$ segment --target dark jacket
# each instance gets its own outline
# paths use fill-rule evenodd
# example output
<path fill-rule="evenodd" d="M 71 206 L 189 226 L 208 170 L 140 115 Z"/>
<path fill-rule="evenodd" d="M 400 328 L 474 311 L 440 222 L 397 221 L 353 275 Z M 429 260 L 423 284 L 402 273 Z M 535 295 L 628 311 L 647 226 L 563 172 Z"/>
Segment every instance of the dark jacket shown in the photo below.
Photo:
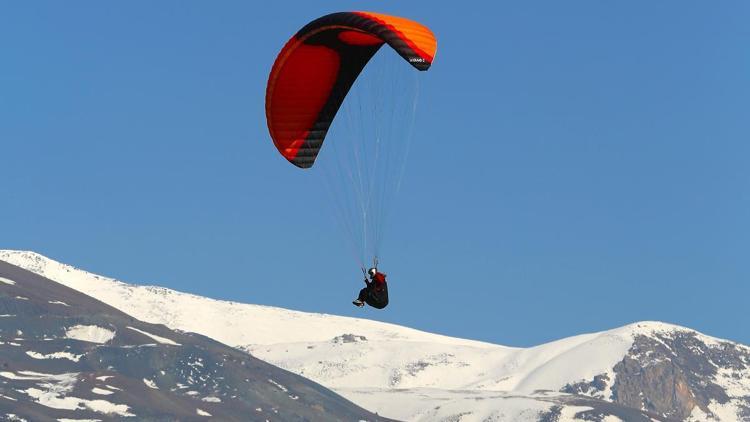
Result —
<path fill-rule="evenodd" d="M 386 278 L 385 274 L 378 272 L 369 281 L 365 278 L 366 287 L 360 291 L 359 299 L 371 306 L 378 309 L 383 309 L 389 304 Z"/>

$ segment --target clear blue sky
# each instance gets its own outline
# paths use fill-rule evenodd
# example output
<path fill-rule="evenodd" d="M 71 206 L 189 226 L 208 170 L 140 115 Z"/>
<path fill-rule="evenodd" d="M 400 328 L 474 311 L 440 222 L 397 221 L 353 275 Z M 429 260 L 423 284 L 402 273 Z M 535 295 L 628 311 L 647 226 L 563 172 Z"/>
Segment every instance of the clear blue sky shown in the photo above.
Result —
<path fill-rule="evenodd" d="M 528 345 L 589 331 L 606 329 L 639 320 L 655 319 L 689 326 L 713 335 L 750 343 L 750 90 L 750 3 L 746 1 L 574 2 L 288 2 L 206 1 L 51 2 L 3 2 L 0 6 L 0 240 L 1 248 L 34 250 L 64 262 L 130 282 L 151 283 L 206 296 L 318 312 L 363 316 L 436 332 L 512 345 Z M 391 305 L 385 312 L 355 309 L 349 302 L 362 283 L 316 179 L 286 163 L 272 146 L 265 124 L 264 93 L 268 72 L 278 50 L 297 29 L 319 15 L 342 10 L 372 10 L 414 18 L 432 27 L 439 40 L 437 59 L 422 80 L 418 129 L 399 202 L 391 220 L 383 268 L 390 275 Z M 314 224 L 300 219 L 302 213 L 320 213 Z"/>

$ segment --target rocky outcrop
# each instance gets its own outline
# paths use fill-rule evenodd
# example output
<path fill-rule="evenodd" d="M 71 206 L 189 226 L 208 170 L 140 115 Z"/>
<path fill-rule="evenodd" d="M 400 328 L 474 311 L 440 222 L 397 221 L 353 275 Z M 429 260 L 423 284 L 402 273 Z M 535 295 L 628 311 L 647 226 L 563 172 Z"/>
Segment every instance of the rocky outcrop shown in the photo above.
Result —
<path fill-rule="evenodd" d="M 725 420 L 729 412 L 731 420 L 750 420 L 750 348 L 735 343 L 710 338 L 688 329 L 674 327 L 670 329 L 654 330 L 635 335 L 633 344 L 623 359 L 613 367 L 613 380 L 606 374 L 600 374 L 590 380 L 566 385 L 560 392 L 603 400 L 670 420 Z M 727 405 L 732 411 L 720 413 Z M 583 413 L 578 417 L 585 419 Z"/>
<path fill-rule="evenodd" d="M 712 405 L 724 405 L 731 400 L 737 400 L 741 406 L 750 407 L 750 400 L 743 396 L 732 398 L 727 392 L 727 378 L 739 380 L 750 372 L 750 350 L 743 346 L 723 341 L 707 342 L 692 331 L 675 331 L 662 333 L 655 333 L 651 336 L 637 336 L 629 354 L 613 369 L 617 375 L 612 389 L 614 402 L 635 408 L 639 408 L 680 420 L 686 419 L 698 408 L 702 414 L 713 415 Z"/>

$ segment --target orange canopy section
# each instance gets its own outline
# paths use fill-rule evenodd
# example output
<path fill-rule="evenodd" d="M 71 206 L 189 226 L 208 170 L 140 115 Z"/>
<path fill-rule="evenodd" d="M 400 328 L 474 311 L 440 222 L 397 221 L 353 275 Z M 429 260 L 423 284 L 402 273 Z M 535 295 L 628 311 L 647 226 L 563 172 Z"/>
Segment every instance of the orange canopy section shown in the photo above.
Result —
<path fill-rule="evenodd" d="M 340 12 L 324 16 L 307 24 L 288 41 L 277 57 L 270 74 L 266 92 L 266 114 L 269 131 L 276 147 L 285 158 L 300 168 L 308 168 L 313 165 L 330 126 L 348 91 L 367 63 L 383 44 L 387 44 L 415 68 L 419 70 L 428 70 L 435 56 L 437 44 L 434 34 L 424 25 L 405 18 L 369 12 Z"/>

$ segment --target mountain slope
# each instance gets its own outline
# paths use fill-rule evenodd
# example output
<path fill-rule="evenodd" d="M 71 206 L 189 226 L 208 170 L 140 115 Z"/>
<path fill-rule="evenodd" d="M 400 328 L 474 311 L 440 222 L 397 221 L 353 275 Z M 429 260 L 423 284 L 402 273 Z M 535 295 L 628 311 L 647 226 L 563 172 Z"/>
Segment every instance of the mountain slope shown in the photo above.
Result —
<path fill-rule="evenodd" d="M 87 294 L 128 313 L 143 321 L 162 324 L 175 328 L 204 334 L 211 331 L 210 337 L 229 345 L 258 344 L 270 344 L 300 341 L 324 341 L 339 335 L 342 326 L 365 332 L 373 339 L 382 340 L 394 339 L 435 341 L 447 344 L 462 344 L 497 347 L 491 344 L 437 335 L 381 322 L 322 314 L 307 313 L 266 306 L 216 300 L 155 286 L 136 286 L 94 274 L 54 261 L 36 253 L 0 250 L 0 260 L 28 270 Z M 304 322 L 305 330 L 300 330 L 300 322 Z"/>
<path fill-rule="evenodd" d="M 126 419 L 145 421 L 218 419 L 228 421 L 269 420 L 338 420 L 382 420 L 315 383 L 252 357 L 247 354 L 198 334 L 178 332 L 159 325 L 144 323 L 91 297 L 18 267 L 0 261 L 0 420 L 24 419 L 36 421 L 67 419 L 107 420 Z"/>
<path fill-rule="evenodd" d="M 734 421 L 750 417 L 750 348 L 713 338 L 685 328 L 657 322 L 641 322 L 605 332 L 581 335 L 530 348 L 513 348 L 432 334 L 393 325 L 360 319 L 298 312 L 276 308 L 212 300 L 163 288 L 133 286 L 82 271 L 29 252 L 0 251 L 0 259 L 13 263 L 95 297 L 139 319 L 205 335 L 248 352 L 257 357 L 325 385 L 362 406 L 385 416 L 407 420 L 557 420 L 711 420 Z"/>

